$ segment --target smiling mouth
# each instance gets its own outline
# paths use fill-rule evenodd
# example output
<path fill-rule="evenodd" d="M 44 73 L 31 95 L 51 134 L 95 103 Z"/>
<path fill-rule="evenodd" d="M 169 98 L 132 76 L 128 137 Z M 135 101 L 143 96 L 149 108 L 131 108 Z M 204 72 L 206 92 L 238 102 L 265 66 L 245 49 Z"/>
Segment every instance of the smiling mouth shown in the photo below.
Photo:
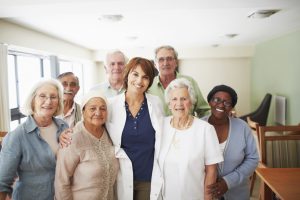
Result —
<path fill-rule="evenodd" d="M 224 110 L 216 108 L 216 111 L 220 112 L 224 112 Z"/>
<path fill-rule="evenodd" d="M 73 92 L 69 91 L 64 91 L 64 94 L 73 94 Z"/>

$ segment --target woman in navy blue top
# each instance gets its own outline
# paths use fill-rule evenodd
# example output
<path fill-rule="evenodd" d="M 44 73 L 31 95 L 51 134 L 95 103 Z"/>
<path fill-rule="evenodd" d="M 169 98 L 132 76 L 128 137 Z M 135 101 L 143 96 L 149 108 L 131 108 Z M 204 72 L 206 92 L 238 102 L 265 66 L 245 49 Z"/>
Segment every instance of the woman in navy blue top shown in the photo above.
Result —
<path fill-rule="evenodd" d="M 124 79 L 124 83 L 125 93 L 112 98 L 109 104 L 110 118 L 106 124 L 115 147 L 115 154 L 120 163 L 120 170 L 117 181 L 118 197 L 120 199 L 136 200 L 157 199 L 159 195 L 162 183 L 161 174 L 158 165 L 158 155 L 160 143 L 161 132 L 163 117 L 162 105 L 158 97 L 146 93 L 153 81 L 155 74 L 155 69 L 153 63 L 147 59 L 136 57 L 129 61 L 125 68 Z"/>

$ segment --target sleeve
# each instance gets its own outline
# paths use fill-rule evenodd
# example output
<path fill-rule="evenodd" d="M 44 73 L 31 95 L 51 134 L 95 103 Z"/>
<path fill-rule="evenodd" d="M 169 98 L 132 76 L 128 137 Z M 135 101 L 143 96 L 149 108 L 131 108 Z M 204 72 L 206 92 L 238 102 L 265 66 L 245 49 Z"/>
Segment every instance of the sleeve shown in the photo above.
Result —
<path fill-rule="evenodd" d="M 17 176 L 17 171 L 21 161 L 22 157 L 22 150 L 20 137 L 21 133 L 18 133 L 14 131 L 7 134 L 3 141 L 1 150 L 0 155 L 0 192 L 3 192 L 11 194 L 12 192 L 12 186 L 16 176 Z"/>
<path fill-rule="evenodd" d="M 213 126 L 209 125 L 208 125 L 205 131 L 205 165 L 210 165 L 218 163 L 223 161 L 223 156 L 222 156 L 218 140 L 217 135 Z"/>
<path fill-rule="evenodd" d="M 195 93 L 196 102 L 194 108 L 194 113 L 196 113 L 198 118 L 200 118 L 208 114 L 210 109 L 209 105 L 208 104 L 204 98 L 201 92 L 197 83 L 194 79 L 189 80 L 191 81 L 194 89 Z"/>
<path fill-rule="evenodd" d="M 57 156 L 56 172 L 55 177 L 55 184 L 54 182 L 55 190 L 55 199 L 59 200 L 63 199 L 64 200 L 72 200 L 73 198 L 71 187 L 72 185 L 72 179 L 77 166 L 80 160 L 80 156 L 74 146 L 75 141 L 73 141 L 72 144 L 65 148 L 63 148 L 59 149 Z"/>
<path fill-rule="evenodd" d="M 259 156 L 257 150 L 257 148 L 254 136 L 252 135 L 251 130 L 249 127 L 245 126 L 244 127 L 245 134 L 244 134 L 246 145 L 244 151 L 244 158 L 241 164 L 236 167 L 232 172 L 223 177 L 229 189 L 235 187 L 239 185 L 247 179 L 249 178 L 252 173 L 253 173 L 257 166 L 259 161 Z"/>

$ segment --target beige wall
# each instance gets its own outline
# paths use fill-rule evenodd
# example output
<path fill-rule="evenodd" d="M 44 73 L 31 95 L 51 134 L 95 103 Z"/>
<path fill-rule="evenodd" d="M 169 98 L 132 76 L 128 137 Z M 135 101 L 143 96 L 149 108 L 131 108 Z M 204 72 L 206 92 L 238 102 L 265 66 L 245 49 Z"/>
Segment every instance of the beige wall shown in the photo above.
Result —
<path fill-rule="evenodd" d="M 238 102 L 236 106 L 237 114 L 240 115 L 248 113 L 250 110 L 250 75 L 251 67 L 250 58 L 199 58 L 197 59 L 182 59 L 180 62 L 180 67 L 179 69 L 180 73 L 188 75 L 192 77 L 197 81 L 201 91 L 205 99 L 210 90 L 215 86 L 221 84 L 225 84 L 230 86 L 235 89 L 238 95 Z"/>

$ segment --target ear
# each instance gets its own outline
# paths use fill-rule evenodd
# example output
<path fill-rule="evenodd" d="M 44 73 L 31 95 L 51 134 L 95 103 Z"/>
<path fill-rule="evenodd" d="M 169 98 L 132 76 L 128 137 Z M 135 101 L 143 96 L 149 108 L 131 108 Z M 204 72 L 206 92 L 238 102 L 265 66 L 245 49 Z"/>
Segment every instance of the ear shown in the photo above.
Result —
<path fill-rule="evenodd" d="M 107 68 L 105 64 L 104 67 L 106 74 L 107 72 Z"/>

